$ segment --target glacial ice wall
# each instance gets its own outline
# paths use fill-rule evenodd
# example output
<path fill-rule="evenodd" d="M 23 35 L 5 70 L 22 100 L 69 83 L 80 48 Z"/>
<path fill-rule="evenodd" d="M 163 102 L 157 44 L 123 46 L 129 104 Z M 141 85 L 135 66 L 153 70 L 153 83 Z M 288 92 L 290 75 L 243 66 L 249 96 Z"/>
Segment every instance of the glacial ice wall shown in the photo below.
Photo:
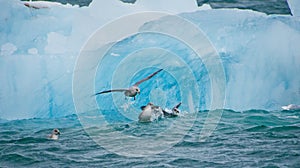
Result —
<path fill-rule="evenodd" d="M 179 15 L 189 20 L 203 30 L 218 52 L 223 64 L 226 77 L 226 98 L 224 108 L 229 108 L 235 110 L 260 109 L 272 110 L 279 109 L 281 105 L 292 104 L 300 104 L 300 79 L 298 73 L 300 69 L 300 20 L 296 13 L 292 16 L 268 15 L 252 11 L 232 9 L 200 10 L 193 0 L 185 1 L 184 7 L 181 0 L 175 2 L 162 4 L 158 6 L 159 2 L 141 0 L 134 4 L 125 4 L 116 0 L 104 1 L 93 1 L 89 7 L 79 7 L 69 5 L 37 10 L 27 8 L 19 0 L 1 1 L 0 20 L 0 75 L 1 79 L 0 96 L 0 119 L 22 119 L 38 117 L 60 117 L 75 113 L 72 97 L 72 76 L 77 57 L 82 47 L 88 39 L 98 28 L 119 17 L 134 13 L 146 11 L 162 11 Z M 179 52 L 183 50 L 178 50 L 177 46 L 170 42 L 169 49 Z M 202 102 L 203 109 L 209 108 L 209 99 Z M 168 44 L 168 41 L 161 39 L 162 46 Z M 131 43 L 133 49 L 139 47 Z M 293 6 L 292 12 L 299 8 Z M 139 74 L 136 78 L 141 78 L 143 74 Z M 297 3 L 289 3 L 291 6 Z M 138 38 L 147 38 L 142 36 Z M 158 46 L 160 46 L 158 37 Z"/>
<path fill-rule="evenodd" d="M 222 60 L 226 75 L 227 80 L 226 91 L 226 108 L 239 110 L 250 109 L 265 109 L 270 110 L 279 109 L 281 104 L 299 103 L 300 87 L 300 79 L 297 75 L 300 69 L 300 49 L 298 46 L 300 38 L 299 33 L 300 29 L 299 18 L 286 16 L 269 16 L 251 11 L 241 11 L 235 10 L 222 9 L 207 12 L 201 11 L 190 14 L 182 15 L 187 18 L 202 28 L 217 49 Z M 222 17 L 219 16 L 222 12 Z"/>

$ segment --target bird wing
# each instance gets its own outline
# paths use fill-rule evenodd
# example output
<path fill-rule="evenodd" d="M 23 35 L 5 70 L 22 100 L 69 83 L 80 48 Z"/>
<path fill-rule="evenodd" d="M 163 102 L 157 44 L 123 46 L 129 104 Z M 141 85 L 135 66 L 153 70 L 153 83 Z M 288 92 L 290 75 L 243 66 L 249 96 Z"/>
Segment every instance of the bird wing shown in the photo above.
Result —
<path fill-rule="evenodd" d="M 151 78 L 164 69 L 159 69 L 159 70 L 153 73 L 147 77 L 135 83 L 134 85 L 137 86 L 143 82 L 150 79 Z"/>
<path fill-rule="evenodd" d="M 129 90 L 127 89 L 111 89 L 113 90 L 108 90 L 99 92 L 93 95 L 97 95 L 111 92 L 123 92 Z"/>
<path fill-rule="evenodd" d="M 173 110 L 175 108 L 179 108 L 181 104 L 181 102 L 179 103 L 174 107 L 173 106 Z"/>

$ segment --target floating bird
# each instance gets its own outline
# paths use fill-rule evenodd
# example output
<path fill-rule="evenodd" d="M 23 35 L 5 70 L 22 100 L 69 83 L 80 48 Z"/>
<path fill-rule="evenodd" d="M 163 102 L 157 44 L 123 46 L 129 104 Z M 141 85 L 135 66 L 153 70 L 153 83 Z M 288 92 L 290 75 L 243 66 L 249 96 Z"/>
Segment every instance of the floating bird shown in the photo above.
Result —
<path fill-rule="evenodd" d="M 161 107 L 153 105 L 152 103 L 149 103 L 145 106 L 143 106 L 141 107 L 142 111 L 139 116 L 138 119 L 139 117 L 139 122 L 151 122 L 155 120 L 163 117 L 163 109 L 162 111 Z"/>
<path fill-rule="evenodd" d="M 54 140 L 58 140 L 60 133 L 61 132 L 57 129 L 55 129 L 53 130 L 51 135 L 49 135 L 49 138 Z"/>
<path fill-rule="evenodd" d="M 148 80 L 154 76 L 158 73 L 164 69 L 159 69 L 159 70 L 153 73 L 147 77 L 137 82 L 132 86 L 128 88 L 124 89 L 115 89 L 103 91 L 95 94 L 93 95 L 97 95 L 111 92 L 124 92 L 125 96 L 130 97 L 134 97 L 134 101 L 135 100 L 135 96 L 138 94 L 140 94 L 140 88 L 138 86 L 142 83 Z"/>
<path fill-rule="evenodd" d="M 180 111 L 178 108 L 180 107 L 181 103 L 182 102 L 179 103 L 175 106 L 173 107 L 171 111 L 169 110 L 163 110 L 163 113 L 165 117 L 177 117 L 179 115 Z"/>

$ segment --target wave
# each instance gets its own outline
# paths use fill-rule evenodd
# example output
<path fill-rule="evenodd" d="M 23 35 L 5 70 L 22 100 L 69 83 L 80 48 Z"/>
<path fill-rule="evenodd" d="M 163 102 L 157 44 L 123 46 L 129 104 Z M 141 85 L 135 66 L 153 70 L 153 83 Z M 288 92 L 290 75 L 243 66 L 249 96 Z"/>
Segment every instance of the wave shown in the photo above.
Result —
<path fill-rule="evenodd" d="M 5 154 L 1 155 L 1 157 L 0 159 L 2 163 L 0 164 L 3 166 L 13 167 L 22 165 L 23 166 L 28 166 L 34 164 L 39 163 L 39 161 L 35 159 L 34 159 L 31 157 L 27 157 L 21 154 L 17 153 L 12 153 L 10 154 Z"/>
<path fill-rule="evenodd" d="M 294 132 L 294 131 L 298 133 L 300 133 L 300 126 L 296 126 L 292 125 L 291 126 L 287 125 L 289 126 L 283 126 L 273 127 L 269 129 L 269 131 L 276 132 L 292 132 L 290 131 Z"/>
<path fill-rule="evenodd" d="M 130 121 L 123 123 L 109 123 L 109 127 L 91 127 L 84 129 L 80 124 L 75 114 L 64 118 L 15 120 L 0 124 L 1 130 L 0 144 L 1 148 L 0 162 L 1 166 L 14 167 L 46 167 L 49 165 L 62 167 L 67 166 L 83 166 L 98 167 L 115 166 L 117 167 L 128 166 L 132 167 L 146 164 L 157 165 L 157 167 L 168 166 L 198 167 L 198 164 L 205 165 L 208 167 L 221 167 L 225 164 L 234 167 L 248 166 L 252 167 L 256 164 L 253 160 L 265 165 L 275 164 L 281 167 L 285 165 L 298 165 L 294 162 L 282 163 L 282 159 L 299 157 L 299 151 L 295 150 L 299 144 L 300 125 L 299 120 L 293 118 L 284 120 L 280 118 L 288 113 L 281 111 L 249 110 L 247 112 L 228 110 L 223 110 L 223 115 L 212 135 L 204 141 L 199 141 L 199 135 L 202 131 L 203 125 L 207 115 L 210 111 L 204 111 L 198 112 L 196 118 L 190 117 L 191 113 L 184 113 L 183 117 L 188 120 L 194 120 L 191 128 L 185 133 L 177 132 L 182 138 L 174 146 L 167 149 L 161 153 L 147 159 L 132 157 L 121 156 L 107 150 L 99 144 L 93 141 L 93 138 L 101 136 L 110 144 L 118 146 L 123 149 L 129 139 L 122 137 L 116 137 L 112 135 L 117 132 L 124 136 L 128 135 L 145 139 L 156 136 L 164 131 L 168 128 L 174 128 L 175 119 L 163 119 L 158 122 L 146 124 L 139 124 L 138 122 Z M 47 139 L 47 135 L 52 131 L 53 126 L 59 127 L 61 134 L 59 139 L 55 141 Z M 160 137 L 165 138 L 169 141 L 176 137 L 165 136 L 164 132 Z M 175 124 L 180 128 L 185 128 L 182 122 Z M 268 124 L 263 120 L 272 120 L 272 124 Z M 160 138 L 156 138 L 157 143 L 162 143 Z M 91 114 L 85 114 L 94 121 Z M 299 112 L 293 112 L 293 115 L 299 115 Z M 139 145 L 138 142 L 134 145 Z M 44 125 L 41 123 L 48 123 Z"/>

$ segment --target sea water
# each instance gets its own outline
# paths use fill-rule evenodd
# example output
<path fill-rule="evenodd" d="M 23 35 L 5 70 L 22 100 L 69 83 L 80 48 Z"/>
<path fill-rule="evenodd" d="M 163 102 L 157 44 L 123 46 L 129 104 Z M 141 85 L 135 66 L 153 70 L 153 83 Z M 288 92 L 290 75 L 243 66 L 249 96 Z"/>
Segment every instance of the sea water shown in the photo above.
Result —
<path fill-rule="evenodd" d="M 145 157 L 130 157 L 116 154 L 104 148 L 93 140 L 83 129 L 76 115 L 69 116 L 57 119 L 36 119 L 18 120 L 1 123 L 0 152 L 1 167 L 299 167 L 300 149 L 299 151 L 300 139 L 300 111 L 273 111 L 255 110 L 241 111 L 223 110 L 223 115 L 216 129 L 212 135 L 204 141 L 199 141 L 199 134 L 206 118 L 208 111 L 199 111 L 193 125 L 188 132 L 182 134 L 183 139 L 173 146 L 158 154 Z M 139 123 L 135 121 L 129 122 L 111 123 L 111 131 L 123 134 L 124 136 L 129 134 L 134 136 L 141 137 L 154 136 L 160 132 L 164 131 L 169 123 L 177 119 L 175 118 L 165 118 L 159 121 L 148 124 Z M 53 128 L 58 128 L 61 133 L 59 140 L 47 139 Z M 179 117 L 193 119 L 187 113 Z M 108 137 L 113 145 L 115 137 Z M 91 128 L 89 129 L 100 130 L 104 129 L 100 127 Z"/>

